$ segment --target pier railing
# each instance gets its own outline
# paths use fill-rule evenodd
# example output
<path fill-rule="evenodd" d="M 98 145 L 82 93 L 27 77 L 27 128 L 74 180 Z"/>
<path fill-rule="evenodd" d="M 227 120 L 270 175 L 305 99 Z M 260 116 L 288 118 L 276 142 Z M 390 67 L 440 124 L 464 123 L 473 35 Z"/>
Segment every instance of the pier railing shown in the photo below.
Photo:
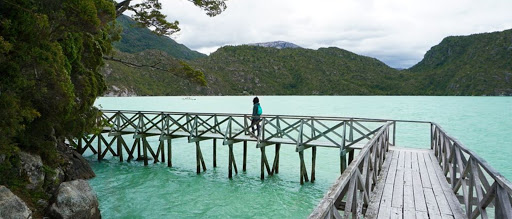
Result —
<path fill-rule="evenodd" d="M 512 187 L 512 183 L 493 168 L 483 159 L 475 153 L 464 146 L 463 144 L 453 137 L 448 135 L 440 126 L 435 123 L 431 123 L 432 142 L 431 146 L 434 151 L 445 176 L 454 192 L 461 199 L 460 201 L 464 208 L 467 218 L 489 218 L 489 214 L 494 214 L 494 218 L 512 218 L 512 207 L 511 203 Z M 487 210 L 494 208 L 494 212 L 491 213 Z"/>
<path fill-rule="evenodd" d="M 356 158 L 349 164 L 347 168 L 328 191 L 317 207 L 310 216 L 310 218 L 362 218 L 364 210 L 370 201 L 370 194 L 374 187 L 384 161 L 389 144 L 389 134 L 390 126 L 394 124 L 393 122 L 388 122 L 382 126 L 372 140 L 366 144 Z M 337 210 L 342 208 L 343 215 Z"/>
<path fill-rule="evenodd" d="M 443 176 L 451 186 L 452 191 L 458 199 L 467 218 L 512 218 L 512 183 L 493 168 L 483 159 L 466 147 L 454 137 L 450 136 L 437 124 L 432 122 L 395 120 L 394 122 L 421 123 L 431 123 L 431 147 L 442 170 Z M 308 218 L 363 218 L 367 207 L 370 202 L 369 198 L 379 174 L 383 162 L 386 157 L 385 152 L 390 144 L 388 137 L 390 121 L 363 148 L 360 154 L 356 157 L 328 191 Z"/>
<path fill-rule="evenodd" d="M 258 140 L 258 148 L 277 142 L 297 145 L 297 153 L 311 146 L 342 148 L 351 146 L 363 140 L 370 140 L 377 130 L 375 124 L 373 128 L 367 123 L 383 123 L 387 120 L 356 118 L 312 116 L 268 115 L 261 116 L 261 132 L 259 136 L 251 131 L 251 115 L 245 114 L 201 113 L 166 112 L 144 111 L 124 111 L 102 110 L 102 119 L 111 124 L 109 133 L 117 133 L 152 136 L 159 135 L 163 138 L 167 136 L 188 137 L 190 142 L 200 141 L 205 138 L 211 138 L 213 133 L 218 137 L 222 137 L 224 145 L 241 141 L 236 138 L 250 134 Z"/>
<path fill-rule="evenodd" d="M 353 160 L 356 150 L 362 149 L 366 142 L 371 141 L 387 120 L 362 118 L 314 116 L 272 115 L 262 115 L 259 123 L 262 129 L 253 133 L 251 114 L 206 113 L 111 110 L 102 110 L 102 114 L 97 123 L 102 125 L 101 132 L 70 141 L 76 148 L 78 152 L 83 154 L 88 149 L 98 156 L 98 160 L 102 159 L 109 153 L 123 161 L 123 154 L 128 153 L 128 160 L 135 159 L 144 160 L 144 165 L 148 165 L 148 160 L 152 159 L 156 162 L 165 162 L 166 153 L 168 166 L 172 168 L 171 155 L 171 140 L 177 138 L 187 138 L 189 143 L 196 143 L 196 152 L 197 172 L 206 171 L 206 167 L 199 142 L 207 140 L 213 140 L 213 167 L 216 167 L 216 144 L 218 140 L 229 147 L 229 160 L 228 177 L 232 179 L 232 167 L 238 173 L 232 146 L 236 143 L 243 142 L 243 172 L 246 168 L 247 142 L 256 142 L 256 146 L 261 152 L 261 179 L 263 179 L 265 170 L 269 176 L 279 172 L 279 151 L 282 144 L 294 147 L 300 158 L 300 183 L 315 181 L 316 147 L 332 148 L 339 151 L 340 165 L 340 173 L 344 172 L 348 164 Z M 311 178 L 308 177 L 308 173 L 304 160 L 304 152 L 308 149 L 312 149 Z M 265 151 L 266 147 L 275 145 L 274 162 L 269 164 Z M 153 136 L 158 137 L 160 143 L 156 148 L 151 147 L 147 138 Z M 391 122 L 392 128 L 392 138 L 386 138 L 387 142 L 394 145 L 395 140 L 395 122 Z M 133 136 L 133 145 L 128 145 L 123 138 L 127 135 Z M 167 143 L 167 153 L 164 152 Z M 92 142 L 97 141 L 97 146 Z"/>

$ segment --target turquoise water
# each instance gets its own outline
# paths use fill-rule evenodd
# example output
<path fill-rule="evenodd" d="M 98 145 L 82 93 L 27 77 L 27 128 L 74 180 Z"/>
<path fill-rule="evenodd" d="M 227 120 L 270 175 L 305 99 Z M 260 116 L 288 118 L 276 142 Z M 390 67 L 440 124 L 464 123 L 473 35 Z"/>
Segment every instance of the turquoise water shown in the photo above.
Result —
<path fill-rule="evenodd" d="M 145 168 L 141 162 L 120 162 L 115 158 L 108 158 L 100 162 L 89 151 L 85 155 L 98 176 L 89 181 L 97 193 L 103 218 L 303 218 L 307 217 L 339 174 L 339 154 L 331 149 L 319 148 L 317 155 L 316 182 L 299 185 L 299 159 L 293 145 L 283 145 L 281 149 L 279 175 L 267 176 L 264 181 L 260 181 L 260 152 L 255 147 L 254 143 L 249 142 L 247 172 L 242 172 L 242 144 L 235 144 L 235 156 L 239 171 L 232 180 L 228 180 L 228 149 L 219 142 L 217 146 L 217 168 L 212 168 L 212 141 L 201 142 L 202 151 L 208 170 L 200 175 L 196 175 L 195 145 L 187 143 L 186 139 L 173 140 L 173 167 L 169 168 L 163 163 L 151 164 Z M 512 180 L 512 170 L 507 161 L 512 155 L 512 97 L 453 97 L 363 96 L 264 96 L 260 98 L 264 114 L 273 114 L 333 116 L 435 121 L 449 133 L 486 160 L 507 178 Z M 99 98 L 94 105 L 104 109 L 172 111 L 179 112 L 250 113 L 252 108 L 252 97 L 244 96 L 233 97 L 192 97 L 196 100 L 185 100 L 181 97 L 151 97 Z M 397 145 L 410 147 L 429 148 L 430 125 L 420 124 L 397 123 Z M 269 162 L 273 161 L 274 148 L 270 147 L 266 149 Z M 305 154 L 307 160 L 306 164 L 309 172 L 311 156 L 308 150 Z M 149 139 L 150 145 L 157 146 L 158 139 Z"/>

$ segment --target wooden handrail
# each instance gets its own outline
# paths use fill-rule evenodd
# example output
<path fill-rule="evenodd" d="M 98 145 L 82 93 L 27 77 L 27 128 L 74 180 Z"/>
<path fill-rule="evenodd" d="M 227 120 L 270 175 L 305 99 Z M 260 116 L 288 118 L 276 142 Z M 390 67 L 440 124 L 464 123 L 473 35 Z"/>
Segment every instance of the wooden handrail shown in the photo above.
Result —
<path fill-rule="evenodd" d="M 511 203 L 512 189 L 512 183 L 508 180 L 492 167 L 482 158 L 465 146 L 455 138 L 447 134 L 445 130 L 436 123 L 431 123 L 432 140 L 432 146 L 441 167 L 446 178 L 451 185 L 454 193 L 463 197 L 462 202 L 467 218 L 488 218 L 487 208 L 494 206 L 494 212 L 495 218 L 512 218 L 512 207 Z"/>
<path fill-rule="evenodd" d="M 389 146 L 389 129 L 393 122 L 388 122 L 382 126 L 375 136 L 366 144 L 356 158 L 350 164 L 340 177 L 339 176 L 334 185 L 330 188 L 313 212 L 310 214 L 309 218 L 340 218 L 342 217 L 338 210 L 344 204 L 344 217 L 361 218 L 363 213 L 363 206 L 368 204 L 370 193 L 374 188 L 376 176 L 379 174 Z"/>

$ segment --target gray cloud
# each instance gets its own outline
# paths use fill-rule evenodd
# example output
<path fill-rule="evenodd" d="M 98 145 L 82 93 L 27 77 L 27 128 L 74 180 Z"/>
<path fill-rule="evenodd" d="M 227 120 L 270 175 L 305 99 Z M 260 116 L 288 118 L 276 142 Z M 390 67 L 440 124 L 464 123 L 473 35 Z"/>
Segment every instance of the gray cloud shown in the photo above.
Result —
<path fill-rule="evenodd" d="M 410 0 L 324 0 L 311 1 L 299 0 L 227 0 L 228 9 L 219 16 L 211 18 L 187 1 L 179 1 L 162 1 L 164 13 L 168 15 L 168 20 L 179 20 L 182 30 L 174 39 L 192 49 L 205 53 L 209 53 L 224 45 L 233 45 L 280 40 L 288 41 L 306 48 L 316 49 L 320 47 L 336 46 L 359 54 L 377 58 L 392 67 L 407 68 L 419 62 L 427 51 L 447 36 L 496 31 L 512 28 L 512 14 L 509 10 L 512 6 L 511 0 L 432 0 L 428 1 Z"/>

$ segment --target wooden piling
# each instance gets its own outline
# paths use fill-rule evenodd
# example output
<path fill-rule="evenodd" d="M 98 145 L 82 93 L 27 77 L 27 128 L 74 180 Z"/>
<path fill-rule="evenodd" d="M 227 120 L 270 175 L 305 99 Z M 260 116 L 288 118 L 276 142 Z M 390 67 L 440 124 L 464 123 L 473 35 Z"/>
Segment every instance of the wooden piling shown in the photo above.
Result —
<path fill-rule="evenodd" d="M 97 138 L 98 144 L 98 160 L 99 162 L 102 158 L 101 153 L 102 155 L 101 140 L 102 134 L 100 134 L 102 133 L 98 134 L 98 140 Z"/>
<path fill-rule="evenodd" d="M 244 141 L 243 144 L 243 172 L 246 172 L 246 167 L 247 151 L 247 141 Z"/>
<path fill-rule="evenodd" d="M 217 167 L 216 162 L 216 145 L 217 147 L 216 143 L 216 139 L 213 139 L 213 167 L 215 168 Z"/>
<path fill-rule="evenodd" d="M 231 179 L 232 179 L 232 158 L 231 154 L 233 153 L 233 145 L 231 144 L 228 145 L 229 149 L 228 168 L 228 178 Z"/>
<path fill-rule="evenodd" d="M 260 177 L 263 181 L 264 177 L 264 172 L 266 168 L 267 174 L 272 175 L 273 175 L 273 173 L 270 169 L 267 158 L 266 159 L 265 147 L 261 147 L 260 149 L 261 153 L 261 175 Z"/>
<path fill-rule="evenodd" d="M 273 161 L 272 171 L 270 171 L 274 174 L 278 174 L 279 172 L 279 153 L 281 145 L 281 144 L 277 143 L 279 144 L 276 144 L 275 149 L 274 163 Z"/>
<path fill-rule="evenodd" d="M 340 157 L 340 174 L 342 174 L 346 168 L 347 167 L 346 160 L 346 154 L 342 154 Z"/>
<path fill-rule="evenodd" d="M 201 165 L 204 172 L 205 170 L 206 172 L 206 167 L 202 154 L 200 147 L 200 143 L 198 142 L 196 142 L 196 156 L 197 170 L 197 174 L 200 174 L 201 170 Z"/>
<path fill-rule="evenodd" d="M 262 147 L 261 149 L 260 147 L 261 154 L 261 158 L 260 173 L 261 171 L 260 179 L 263 180 L 264 180 L 264 147 Z"/>
<path fill-rule="evenodd" d="M 309 182 L 309 177 L 308 179 L 307 170 L 304 161 L 304 152 L 302 151 L 299 152 L 300 164 L 300 183 L 303 184 L 304 184 L 304 181 Z"/>
<path fill-rule="evenodd" d="M 238 172 L 235 158 L 233 150 L 232 149 L 231 157 L 233 158 L 231 158 L 233 165 L 235 173 L 236 174 L 238 174 Z"/>
<path fill-rule="evenodd" d="M 159 149 L 161 153 L 161 162 L 165 162 L 165 156 L 164 149 L 165 151 L 164 146 L 165 145 L 164 140 L 161 140 L 160 143 L 160 149 Z"/>
<path fill-rule="evenodd" d="M 168 167 L 172 167 L 172 148 L 171 139 L 167 139 L 168 156 L 168 161 L 167 159 L 168 165 Z"/>
<path fill-rule="evenodd" d="M 141 154 L 141 145 L 140 141 L 141 142 L 140 138 L 137 138 L 137 147 L 138 155 L 137 160 L 141 160 L 142 159 Z"/>
<path fill-rule="evenodd" d="M 147 150 L 148 150 L 146 142 L 146 139 L 147 138 L 143 137 L 143 146 L 144 166 L 147 166 L 148 165 L 148 161 Z"/>
<path fill-rule="evenodd" d="M 316 156 L 316 150 L 317 150 L 316 146 L 313 146 L 312 149 L 312 163 L 311 178 L 311 182 L 312 184 L 315 180 L 315 172 Z"/>
<path fill-rule="evenodd" d="M 120 162 L 123 162 L 123 158 L 122 143 L 121 137 L 122 136 L 118 135 L 116 136 L 115 136 L 117 143 L 117 153 L 119 157 Z"/>

